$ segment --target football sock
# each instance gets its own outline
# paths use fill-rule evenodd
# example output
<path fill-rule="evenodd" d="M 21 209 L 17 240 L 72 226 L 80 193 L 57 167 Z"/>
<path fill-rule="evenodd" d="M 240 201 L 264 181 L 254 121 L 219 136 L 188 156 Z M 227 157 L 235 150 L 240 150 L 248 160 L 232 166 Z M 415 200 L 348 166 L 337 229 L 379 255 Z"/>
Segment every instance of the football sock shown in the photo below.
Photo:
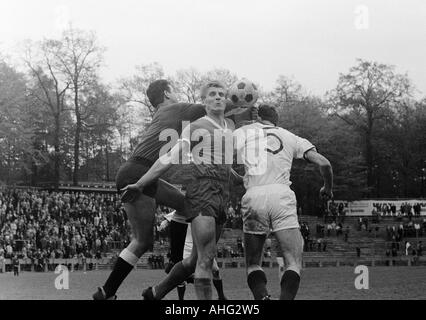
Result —
<path fill-rule="evenodd" d="M 210 278 L 195 278 L 194 281 L 194 286 L 196 294 L 198 300 L 212 300 L 212 289 L 211 282 L 212 282 Z"/>
<path fill-rule="evenodd" d="M 195 267 L 191 268 L 186 268 L 183 264 L 181 260 L 180 262 L 176 263 L 164 280 L 159 283 L 155 288 L 155 299 L 158 300 L 162 299 L 166 295 L 173 289 L 177 286 L 183 282 L 195 271 Z"/>
<path fill-rule="evenodd" d="M 294 300 L 298 290 L 300 282 L 300 277 L 298 273 L 292 270 L 287 270 L 282 277 L 281 282 L 281 291 L 280 300 Z"/>
<path fill-rule="evenodd" d="M 267 281 L 266 276 L 263 270 L 257 270 L 250 272 L 247 277 L 247 282 L 253 294 L 255 300 L 261 300 L 267 296 L 268 296 L 268 292 L 266 287 Z"/>
<path fill-rule="evenodd" d="M 185 290 L 186 292 L 186 287 L 185 283 L 183 283 L 177 286 L 177 288 L 178 296 L 179 300 L 184 300 Z"/>
<path fill-rule="evenodd" d="M 103 287 L 107 298 L 114 296 L 116 292 L 121 284 L 137 263 L 139 258 L 136 256 L 126 248 L 120 254 L 109 277 Z"/>
<path fill-rule="evenodd" d="M 226 300 L 226 298 L 224 294 L 223 287 L 222 279 L 213 279 L 213 284 L 218 294 L 219 299 L 222 300 Z"/>

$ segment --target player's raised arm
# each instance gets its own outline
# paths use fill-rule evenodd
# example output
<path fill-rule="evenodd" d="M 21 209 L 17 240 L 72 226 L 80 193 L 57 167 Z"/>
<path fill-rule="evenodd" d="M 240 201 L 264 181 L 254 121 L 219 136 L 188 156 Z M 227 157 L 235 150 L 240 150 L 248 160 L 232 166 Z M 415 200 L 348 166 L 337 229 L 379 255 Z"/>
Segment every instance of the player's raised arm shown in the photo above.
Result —
<path fill-rule="evenodd" d="M 332 187 L 333 189 L 333 173 L 331 164 L 329 160 L 314 149 L 310 149 L 305 153 L 304 158 L 310 162 L 318 165 L 322 176 L 324 180 L 324 185 L 320 191 L 320 196 L 323 198 L 332 198 L 333 196 Z"/>
<path fill-rule="evenodd" d="M 125 187 L 122 191 L 129 190 L 142 191 L 144 187 L 148 185 L 157 179 L 165 172 L 174 164 L 178 164 L 180 160 L 180 154 L 188 154 L 190 149 L 190 144 L 188 140 L 180 140 L 170 151 L 159 158 L 153 165 L 135 184 L 131 184 Z"/>

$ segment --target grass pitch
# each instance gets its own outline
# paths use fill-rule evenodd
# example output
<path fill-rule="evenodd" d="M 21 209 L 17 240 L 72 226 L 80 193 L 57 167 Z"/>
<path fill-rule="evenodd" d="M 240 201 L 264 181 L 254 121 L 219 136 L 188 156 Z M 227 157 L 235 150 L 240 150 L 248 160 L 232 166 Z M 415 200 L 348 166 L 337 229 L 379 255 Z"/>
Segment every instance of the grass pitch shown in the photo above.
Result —
<path fill-rule="evenodd" d="M 369 267 L 369 290 L 356 290 L 355 285 L 355 279 L 358 275 L 354 273 L 354 267 L 327 267 L 325 268 L 309 268 L 303 270 L 300 288 L 296 299 L 310 300 L 315 299 L 324 300 L 359 299 L 372 300 L 389 300 L 426 299 L 426 267 Z M 19 300 L 84 300 L 91 299 L 91 295 L 96 291 L 96 287 L 103 284 L 109 275 L 109 271 L 103 270 L 102 271 L 74 272 L 69 273 L 69 289 L 58 290 L 55 286 L 55 280 L 58 275 L 53 272 L 44 273 L 28 272 L 21 273 L 19 277 L 14 277 L 12 273 L 0 273 L 0 300 L 14 299 Z M 164 270 L 133 270 L 118 291 L 118 299 L 140 300 L 142 289 L 155 284 L 165 276 Z M 252 296 L 246 282 L 245 270 L 240 268 L 236 269 L 221 269 L 225 293 L 230 300 L 252 300 Z M 278 268 L 264 268 L 268 279 L 268 288 L 274 300 L 279 297 Z M 194 285 L 188 284 L 186 294 L 186 300 L 195 299 Z M 171 300 L 177 299 L 177 293 L 174 289 L 164 300 Z M 217 297 L 214 290 L 214 297 Z"/>

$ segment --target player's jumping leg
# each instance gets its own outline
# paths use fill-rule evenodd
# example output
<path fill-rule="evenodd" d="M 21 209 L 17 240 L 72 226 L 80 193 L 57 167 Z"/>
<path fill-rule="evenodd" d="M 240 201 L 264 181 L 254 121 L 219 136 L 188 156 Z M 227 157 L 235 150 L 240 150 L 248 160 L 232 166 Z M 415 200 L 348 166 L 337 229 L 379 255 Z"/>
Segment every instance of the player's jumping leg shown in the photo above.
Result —
<path fill-rule="evenodd" d="M 244 238 L 246 254 L 246 259 L 247 281 L 251 291 L 252 291 L 255 300 L 265 300 L 270 298 L 266 287 L 267 281 L 266 276 L 261 266 L 262 256 L 264 243 L 266 238 L 266 234 L 256 234 L 244 233 Z"/>
<path fill-rule="evenodd" d="M 286 264 L 286 269 L 281 279 L 281 291 L 280 300 L 293 300 L 297 293 L 300 282 L 300 274 L 302 266 L 303 238 L 298 227 L 293 229 L 280 230 L 275 232 L 276 239 L 279 241 L 284 257 Z"/>
<path fill-rule="evenodd" d="M 174 265 L 166 277 L 156 286 L 145 289 L 142 294 L 144 300 L 161 300 L 172 290 L 187 279 L 194 273 L 197 259 L 197 250 L 194 244 L 191 254 L 186 258 Z"/>
<path fill-rule="evenodd" d="M 185 242 L 186 233 L 188 228 L 188 225 L 184 223 L 180 223 L 172 220 L 170 223 L 170 245 L 171 261 L 174 265 L 183 260 L 183 253 Z M 177 286 L 177 289 L 179 300 L 184 300 L 185 290 L 186 292 L 186 286 L 185 281 Z M 168 274 L 171 268 L 169 270 L 165 270 Z"/>
<path fill-rule="evenodd" d="M 165 279 L 161 281 L 158 285 L 145 289 L 142 294 L 145 300 L 160 300 L 164 298 L 170 291 L 193 275 L 195 271 L 198 257 L 197 242 L 193 240 L 193 244 L 191 254 L 186 258 L 174 265 L 170 272 Z M 217 230 L 216 235 L 216 243 L 220 236 L 220 232 L 222 225 L 215 224 L 215 227 L 208 229 L 214 232 L 213 230 Z M 210 269 L 210 274 L 206 276 L 209 278 L 210 288 L 210 294 L 211 292 L 211 281 L 210 279 L 212 272 Z M 192 231 L 194 227 L 192 223 Z M 206 233 L 204 230 L 202 232 Z M 195 280 L 194 283 L 195 286 Z"/>
<path fill-rule="evenodd" d="M 125 203 L 124 206 L 125 210 L 132 228 L 133 239 L 129 245 L 121 252 L 115 264 L 112 272 L 103 287 L 97 289 L 99 290 L 93 296 L 94 300 L 105 299 L 109 299 L 114 297 L 118 288 L 137 263 L 140 257 L 152 246 L 153 240 L 153 226 L 155 215 L 156 204 L 154 199 L 145 195 L 141 194 L 135 202 L 131 203 Z"/>
<path fill-rule="evenodd" d="M 212 270 L 213 260 L 216 255 L 216 227 L 215 218 L 211 216 L 205 216 L 199 215 L 192 221 L 191 225 L 194 245 L 197 249 L 198 258 L 194 275 L 194 284 L 195 290 L 198 300 L 212 300 Z"/>

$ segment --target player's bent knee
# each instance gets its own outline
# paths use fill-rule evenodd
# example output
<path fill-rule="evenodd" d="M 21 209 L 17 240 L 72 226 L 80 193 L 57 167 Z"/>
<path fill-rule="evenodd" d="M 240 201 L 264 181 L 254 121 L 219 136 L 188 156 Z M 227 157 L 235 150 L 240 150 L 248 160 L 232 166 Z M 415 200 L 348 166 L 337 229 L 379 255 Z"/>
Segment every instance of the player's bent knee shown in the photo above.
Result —
<path fill-rule="evenodd" d="M 286 267 L 285 271 L 292 271 L 296 272 L 300 277 L 301 269 L 301 265 L 295 264 L 291 264 Z"/>
<path fill-rule="evenodd" d="M 214 256 L 207 254 L 206 255 L 200 256 L 198 260 L 197 261 L 197 265 L 201 268 L 205 270 L 211 270 L 213 266 L 213 262 Z"/>
<path fill-rule="evenodd" d="M 217 279 L 218 277 L 219 279 L 219 270 L 218 270 L 213 267 L 212 272 L 213 278 Z"/>
<path fill-rule="evenodd" d="M 153 244 L 153 240 L 151 239 L 139 239 L 137 238 L 132 241 L 133 242 L 134 242 L 139 250 L 144 252 L 152 248 Z"/>
<path fill-rule="evenodd" d="M 254 265 L 249 265 L 247 268 L 247 275 L 248 275 L 253 272 L 255 271 L 259 271 L 258 270 L 263 272 L 263 271 L 262 267 L 256 264 L 252 264 Z"/>

